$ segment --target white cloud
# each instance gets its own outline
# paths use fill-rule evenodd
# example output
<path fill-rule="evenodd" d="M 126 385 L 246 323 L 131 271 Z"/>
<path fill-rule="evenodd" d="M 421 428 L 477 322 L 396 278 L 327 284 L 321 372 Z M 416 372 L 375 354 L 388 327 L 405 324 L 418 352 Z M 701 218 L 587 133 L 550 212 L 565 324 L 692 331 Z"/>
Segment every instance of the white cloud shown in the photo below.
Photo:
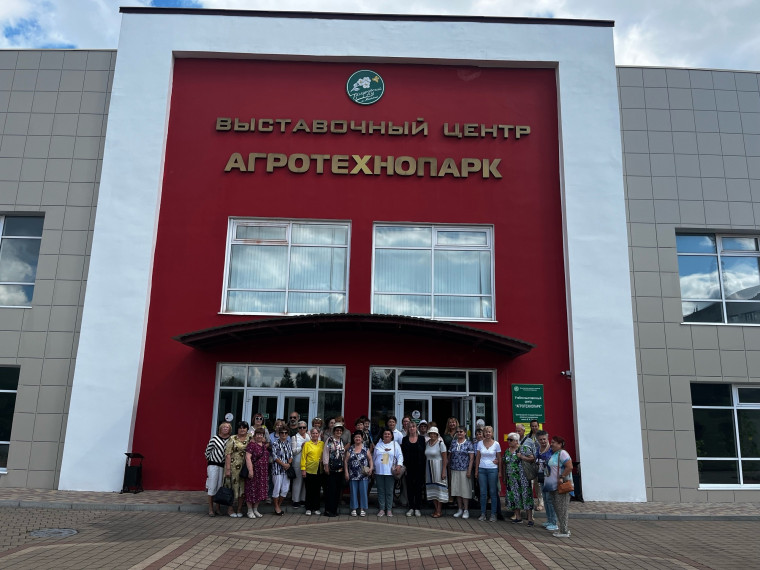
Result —
<path fill-rule="evenodd" d="M 469 15 L 527 17 L 547 17 L 615 20 L 616 61 L 620 65 L 681 66 L 751 70 L 760 67 L 760 2 L 753 0 L 725 0 L 718 2 L 703 0 L 640 0 L 636 2 L 617 0 L 468 0 L 388 0 L 382 3 L 366 0 L 323 0 L 318 3 L 299 0 L 187 0 L 188 4 L 212 8 L 261 10 L 333 11 L 340 12 Z M 149 0 L 3 0 L 0 4 L 0 24 L 6 32 L 0 37 L 0 48 L 34 48 L 68 44 L 80 48 L 116 48 L 120 22 L 119 5 L 144 6 L 151 4 Z M 157 4 L 178 4 L 183 0 L 153 0 Z"/>

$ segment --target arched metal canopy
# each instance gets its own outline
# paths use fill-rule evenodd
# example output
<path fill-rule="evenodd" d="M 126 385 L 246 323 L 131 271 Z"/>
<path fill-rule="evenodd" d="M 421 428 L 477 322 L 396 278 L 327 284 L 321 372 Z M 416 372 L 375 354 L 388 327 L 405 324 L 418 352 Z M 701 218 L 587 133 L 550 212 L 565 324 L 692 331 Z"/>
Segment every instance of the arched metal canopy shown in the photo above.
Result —
<path fill-rule="evenodd" d="M 207 349 L 249 341 L 264 337 L 268 338 L 306 333 L 325 333 L 343 331 L 370 332 L 394 332 L 450 341 L 472 347 L 500 353 L 515 357 L 526 353 L 535 347 L 531 343 L 480 329 L 453 323 L 406 316 L 365 314 L 339 314 L 316 314 L 297 316 L 288 316 L 247 321 L 185 333 L 172 338 L 192 348 Z"/>

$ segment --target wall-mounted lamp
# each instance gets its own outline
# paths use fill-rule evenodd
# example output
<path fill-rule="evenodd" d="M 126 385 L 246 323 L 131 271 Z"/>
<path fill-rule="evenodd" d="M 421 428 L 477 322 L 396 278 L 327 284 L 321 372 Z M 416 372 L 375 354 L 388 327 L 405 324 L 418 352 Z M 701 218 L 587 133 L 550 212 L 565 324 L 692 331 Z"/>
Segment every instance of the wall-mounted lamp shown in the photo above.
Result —
<path fill-rule="evenodd" d="M 566 371 L 562 371 L 561 374 L 569 379 L 573 378 L 572 377 L 572 371 L 570 370 L 564 370 Z"/>

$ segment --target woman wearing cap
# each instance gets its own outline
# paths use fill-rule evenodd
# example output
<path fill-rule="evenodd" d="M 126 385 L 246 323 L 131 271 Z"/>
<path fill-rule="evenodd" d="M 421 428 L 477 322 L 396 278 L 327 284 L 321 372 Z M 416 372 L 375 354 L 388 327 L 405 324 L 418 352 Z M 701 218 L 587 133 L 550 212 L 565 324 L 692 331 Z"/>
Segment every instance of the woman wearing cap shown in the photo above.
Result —
<path fill-rule="evenodd" d="M 248 478 L 245 483 L 245 497 L 248 508 L 247 517 L 252 518 L 259 518 L 263 516 L 258 510 L 259 503 L 267 498 L 268 494 L 269 466 L 269 455 L 265 441 L 265 431 L 261 427 L 255 429 L 253 440 L 249 442 L 245 450 L 245 459 L 249 474 Z"/>
<path fill-rule="evenodd" d="M 452 516 L 456 518 L 461 517 L 465 519 L 469 519 L 469 501 L 472 495 L 472 468 L 474 457 L 474 445 L 467 439 L 464 427 L 458 425 L 455 432 L 456 436 L 449 447 L 451 472 L 450 483 L 450 495 L 457 500 L 458 511 Z"/>
<path fill-rule="evenodd" d="M 421 437 L 422 436 L 426 441 L 429 439 L 427 434 L 428 434 L 429 425 L 427 421 L 423 419 L 418 425 L 418 431 Z"/>
<path fill-rule="evenodd" d="M 525 511 L 529 526 L 534 526 L 533 513 L 534 505 L 532 488 L 530 482 L 525 476 L 522 465 L 522 460 L 534 460 L 532 447 L 528 443 L 520 444 L 520 435 L 516 432 L 508 434 L 508 449 L 504 455 L 506 474 L 506 490 L 505 505 L 508 511 L 514 509 L 514 517 L 511 522 L 518 524 L 522 523 L 521 511 Z"/>
<path fill-rule="evenodd" d="M 422 494 L 425 482 L 426 454 L 425 456 L 426 446 L 425 439 L 419 434 L 417 426 L 414 422 L 410 422 L 407 435 L 402 439 L 401 448 L 404 459 L 404 464 L 407 470 L 406 475 L 406 481 L 408 505 L 409 510 L 405 513 L 407 517 L 416 516 L 421 516 Z"/>
<path fill-rule="evenodd" d="M 439 436 L 438 427 L 431 427 L 428 432 L 430 438 L 426 445 L 425 454 L 427 460 L 426 477 L 426 488 L 428 500 L 433 500 L 434 508 L 433 518 L 438 518 L 442 516 L 442 502 L 446 502 L 448 497 L 447 465 L 448 461 L 447 450 L 445 445 Z"/>
<path fill-rule="evenodd" d="M 240 472 L 244 463 L 246 447 L 251 440 L 251 435 L 248 431 L 250 426 L 248 422 L 240 421 L 237 425 L 237 433 L 229 438 L 225 447 L 225 477 L 230 477 L 232 487 L 235 501 L 229 508 L 229 516 L 234 518 L 237 517 L 242 517 L 242 504 L 244 499 L 245 487 L 245 480 L 240 477 Z"/>
<path fill-rule="evenodd" d="M 483 440 L 477 443 L 477 453 L 475 461 L 475 477 L 479 480 L 480 492 L 480 506 L 481 510 L 480 521 L 486 521 L 486 509 L 489 495 L 492 503 L 490 522 L 496 522 L 496 507 L 500 499 L 498 495 L 498 481 L 501 477 L 502 469 L 500 444 L 493 439 L 494 432 L 492 426 L 484 426 L 483 431 Z"/>
<path fill-rule="evenodd" d="M 379 510 L 376 516 L 381 517 L 386 515 L 392 518 L 393 492 L 395 483 L 394 475 L 399 474 L 404 463 L 404 458 L 400 446 L 395 443 L 393 431 L 389 427 L 385 427 L 381 433 L 381 440 L 375 445 L 373 460 L 378 496 Z"/>
<path fill-rule="evenodd" d="M 344 483 L 344 477 L 345 455 L 346 447 L 342 440 L 344 429 L 343 425 L 339 423 L 335 423 L 332 430 L 332 435 L 328 437 L 323 450 L 323 461 L 325 472 L 328 478 L 327 492 L 325 498 L 325 515 L 328 517 L 336 517 Z"/>
<path fill-rule="evenodd" d="M 302 448 L 300 465 L 302 477 L 305 481 L 306 492 L 305 495 L 305 515 L 309 516 L 313 513 L 318 515 L 321 514 L 319 510 L 320 500 L 320 492 L 322 476 L 319 469 L 322 459 L 324 444 L 320 439 L 321 432 L 318 428 L 313 427 L 310 432 L 310 440 L 305 443 Z"/>
<path fill-rule="evenodd" d="M 364 434 L 362 429 L 357 429 L 352 435 L 353 445 L 349 447 L 345 455 L 345 463 L 344 468 L 345 478 L 350 484 L 350 496 L 351 516 L 357 516 L 357 509 L 360 508 L 360 516 L 365 517 L 368 506 L 368 484 L 373 468 L 371 453 L 364 443 Z"/>
<path fill-rule="evenodd" d="M 288 436 L 289 430 L 284 424 L 278 428 L 278 438 L 272 445 L 272 456 L 273 460 L 272 469 L 272 474 L 273 486 L 272 497 L 274 505 L 274 514 L 280 516 L 284 514 L 281 509 L 282 503 L 290 488 L 290 480 L 286 472 L 294 461 L 292 448 L 290 440 Z"/>
<path fill-rule="evenodd" d="M 219 427 L 217 434 L 212 437 L 207 446 L 205 453 L 207 464 L 207 477 L 206 486 L 208 497 L 209 516 L 216 516 L 216 514 L 220 514 L 214 504 L 213 499 L 215 494 L 223 484 L 224 473 L 225 469 L 225 447 L 227 442 L 231 435 L 232 427 L 229 422 L 222 422 Z"/>
<path fill-rule="evenodd" d="M 293 453 L 293 464 L 296 471 L 300 470 L 302 447 L 309 440 L 308 431 L 308 427 L 305 421 L 299 419 L 297 428 L 298 433 L 291 438 L 291 446 Z M 292 500 L 294 508 L 300 508 L 304 504 L 306 491 L 303 477 L 297 476 L 292 482 Z"/>

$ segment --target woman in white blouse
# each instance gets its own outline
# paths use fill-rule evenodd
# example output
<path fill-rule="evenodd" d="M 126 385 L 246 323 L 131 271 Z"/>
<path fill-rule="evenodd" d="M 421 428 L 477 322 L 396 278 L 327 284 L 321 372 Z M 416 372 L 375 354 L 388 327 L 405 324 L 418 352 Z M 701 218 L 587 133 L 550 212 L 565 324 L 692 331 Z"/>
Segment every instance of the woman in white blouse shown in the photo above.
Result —
<path fill-rule="evenodd" d="M 302 420 L 298 422 L 297 433 L 291 439 L 291 444 L 293 452 L 293 465 L 300 467 L 301 461 L 301 455 L 303 444 L 309 440 L 307 423 Z M 303 477 L 296 477 L 292 482 L 292 503 L 294 508 L 300 508 L 305 503 L 305 487 Z"/>
<path fill-rule="evenodd" d="M 403 456 L 400 445 L 395 442 L 393 431 L 388 428 L 382 430 L 381 439 L 374 448 L 373 462 L 376 478 L 379 505 L 378 518 L 386 515 L 392 518 L 393 492 L 395 481 L 394 476 L 399 474 L 403 465 Z"/>

